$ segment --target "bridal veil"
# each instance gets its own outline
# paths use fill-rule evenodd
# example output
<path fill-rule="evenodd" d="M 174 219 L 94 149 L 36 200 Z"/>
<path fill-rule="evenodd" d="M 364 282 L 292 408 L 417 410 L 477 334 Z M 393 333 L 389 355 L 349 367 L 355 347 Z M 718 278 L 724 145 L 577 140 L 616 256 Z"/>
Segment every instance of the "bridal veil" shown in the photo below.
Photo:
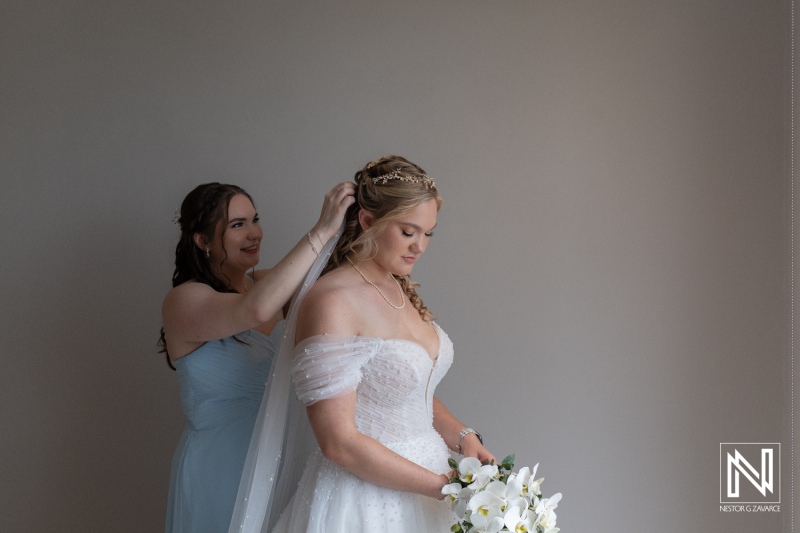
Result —
<path fill-rule="evenodd" d="M 326 244 L 292 299 L 279 349 L 266 385 L 264 395 L 256 421 L 247 455 L 230 526 L 229 533 L 266 533 L 270 531 L 296 490 L 306 459 L 316 442 L 309 426 L 303 405 L 297 398 L 291 380 L 291 370 L 298 310 L 304 297 L 324 268 L 341 233 L 341 229 Z"/>

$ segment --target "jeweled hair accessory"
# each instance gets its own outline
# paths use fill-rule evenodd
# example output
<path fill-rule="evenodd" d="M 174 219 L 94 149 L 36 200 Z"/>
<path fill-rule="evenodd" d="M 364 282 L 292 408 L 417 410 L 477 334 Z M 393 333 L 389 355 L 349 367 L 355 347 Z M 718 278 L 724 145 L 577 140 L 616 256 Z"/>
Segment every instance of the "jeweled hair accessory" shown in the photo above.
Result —
<path fill-rule="evenodd" d="M 407 182 L 423 184 L 426 189 L 431 189 L 436 190 L 437 188 L 434 180 L 425 175 L 420 177 L 414 176 L 406 176 L 402 175 L 400 170 L 395 170 L 391 172 L 377 177 L 371 178 L 375 184 L 385 185 L 390 180 L 397 180 Z"/>

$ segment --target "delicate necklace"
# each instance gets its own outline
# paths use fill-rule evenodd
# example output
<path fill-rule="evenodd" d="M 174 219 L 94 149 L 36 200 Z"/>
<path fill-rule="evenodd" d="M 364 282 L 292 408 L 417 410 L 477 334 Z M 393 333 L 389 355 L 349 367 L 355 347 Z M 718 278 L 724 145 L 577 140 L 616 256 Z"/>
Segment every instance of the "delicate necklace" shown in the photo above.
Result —
<path fill-rule="evenodd" d="M 392 307 L 399 310 L 404 308 L 406 301 L 403 295 L 403 290 L 400 284 L 396 278 L 390 274 L 391 279 L 393 280 L 397 286 L 402 300 L 402 304 L 398 306 L 392 303 L 385 295 L 378 286 L 367 278 L 361 271 L 352 261 L 348 256 L 346 258 L 358 273 L 366 282 L 374 287 L 380 294 L 387 303 Z"/>

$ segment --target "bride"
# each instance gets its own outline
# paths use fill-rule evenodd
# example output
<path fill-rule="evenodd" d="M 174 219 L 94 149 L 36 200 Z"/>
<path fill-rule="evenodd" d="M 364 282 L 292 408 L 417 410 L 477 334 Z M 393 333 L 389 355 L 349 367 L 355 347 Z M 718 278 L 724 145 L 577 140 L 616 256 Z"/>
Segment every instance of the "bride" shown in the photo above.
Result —
<path fill-rule="evenodd" d="M 441 201 L 436 184 L 420 167 L 401 157 L 391 155 L 370 163 L 355 174 L 356 202 L 348 211 L 343 231 L 319 280 L 309 288 L 297 312 L 291 372 L 297 395 L 304 404 L 319 448 L 310 456 L 296 493 L 272 531 L 283 533 L 447 532 L 455 520 L 448 505 L 441 501 L 451 451 L 485 460 L 495 459 L 482 444 L 480 435 L 457 420 L 433 394 L 452 362 L 453 346 L 419 296 L 409 274 L 430 243 Z M 241 492 L 241 517 L 235 515 L 230 531 L 247 531 L 247 501 L 258 494 Z M 262 531 L 260 524 L 251 531 Z"/>

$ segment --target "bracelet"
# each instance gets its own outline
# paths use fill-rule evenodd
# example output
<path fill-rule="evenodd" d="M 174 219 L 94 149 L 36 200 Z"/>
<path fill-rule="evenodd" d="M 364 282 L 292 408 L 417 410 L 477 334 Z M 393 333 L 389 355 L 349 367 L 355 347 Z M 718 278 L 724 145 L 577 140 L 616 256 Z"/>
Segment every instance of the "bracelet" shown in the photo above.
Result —
<path fill-rule="evenodd" d="M 320 242 L 322 248 L 324 248 L 325 244 L 325 241 L 323 241 L 319 234 L 316 230 L 312 229 L 317 238 Z"/>
<path fill-rule="evenodd" d="M 446 475 L 448 474 L 440 474 L 445 477 L 446 481 L 445 485 L 446 487 L 449 483 L 450 485 L 450 478 Z M 442 494 L 441 498 L 438 498 L 438 501 L 444 501 L 447 495 L 446 494 Z"/>
<path fill-rule="evenodd" d="M 307 237 L 308 237 L 308 241 L 311 246 L 312 249 L 316 254 L 318 256 L 320 255 L 320 251 L 317 250 L 312 240 L 311 234 L 312 233 L 308 232 Z"/>
<path fill-rule="evenodd" d="M 475 430 L 471 428 L 464 428 L 459 434 L 459 439 L 458 443 L 457 448 L 458 453 L 462 453 L 461 444 L 462 440 L 469 434 L 475 434 L 479 440 L 482 445 L 483 443 L 482 435 Z"/>

